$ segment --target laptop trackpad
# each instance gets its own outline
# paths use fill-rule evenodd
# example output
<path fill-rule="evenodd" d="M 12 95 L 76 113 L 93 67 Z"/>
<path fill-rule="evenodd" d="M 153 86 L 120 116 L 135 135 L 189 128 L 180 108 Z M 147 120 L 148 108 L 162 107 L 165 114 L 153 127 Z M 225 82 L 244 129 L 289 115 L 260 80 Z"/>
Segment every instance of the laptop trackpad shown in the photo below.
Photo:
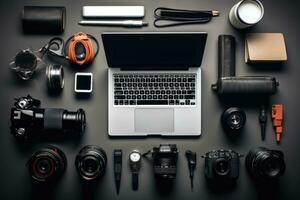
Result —
<path fill-rule="evenodd" d="M 174 132 L 174 109 L 154 109 L 150 108 L 152 109 L 135 109 L 135 130 L 136 132 L 145 133 L 150 133 L 148 134 L 155 133 Z"/>

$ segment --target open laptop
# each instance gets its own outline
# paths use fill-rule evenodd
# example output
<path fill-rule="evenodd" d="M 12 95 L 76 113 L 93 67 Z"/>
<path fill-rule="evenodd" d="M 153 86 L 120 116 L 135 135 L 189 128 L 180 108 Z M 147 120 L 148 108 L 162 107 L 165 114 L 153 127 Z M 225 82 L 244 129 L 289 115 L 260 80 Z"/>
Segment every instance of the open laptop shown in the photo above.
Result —
<path fill-rule="evenodd" d="M 201 64 L 206 43 L 207 33 L 199 32 L 107 32 L 102 34 L 102 38 L 107 61 L 109 67 L 108 72 L 108 128 L 110 136 L 144 136 L 151 135 L 174 136 L 197 136 L 201 134 Z"/>

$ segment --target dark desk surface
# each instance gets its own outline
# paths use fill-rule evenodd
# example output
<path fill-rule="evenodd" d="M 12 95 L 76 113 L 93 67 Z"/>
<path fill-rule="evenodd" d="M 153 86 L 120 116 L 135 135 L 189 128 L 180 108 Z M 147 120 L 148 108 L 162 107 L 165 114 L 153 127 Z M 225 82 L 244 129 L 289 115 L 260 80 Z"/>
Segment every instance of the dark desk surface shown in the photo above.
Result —
<path fill-rule="evenodd" d="M 232 28 L 228 20 L 228 12 L 236 1 L 232 0 L 131 0 L 124 1 L 98 0 L 76 0 L 68 1 L 50 0 L 46 1 L 28 0 L 0 1 L 1 50 L 0 59 L 1 64 L 0 73 L 1 102 L 0 125 L 1 129 L 0 140 L 0 156 L 1 160 L 0 169 L 1 185 L 0 199 L 62 199 L 149 199 L 231 199 L 298 199 L 300 195 L 299 189 L 300 181 L 299 175 L 300 163 L 299 151 L 300 145 L 299 122 L 300 114 L 298 106 L 300 98 L 299 87 L 300 82 L 299 51 L 299 37 L 300 33 L 299 22 L 300 14 L 299 9 L 300 5 L 299 1 L 263 0 L 265 8 L 265 15 L 261 23 L 252 29 L 251 32 L 283 32 L 285 36 L 289 60 L 280 68 L 273 69 L 262 66 L 255 68 L 244 64 L 244 34 Z M 16 79 L 15 75 L 10 72 L 8 65 L 12 58 L 19 49 L 29 47 L 38 48 L 45 44 L 52 36 L 28 35 L 23 35 L 20 25 L 20 13 L 24 5 L 62 5 L 67 7 L 67 24 L 65 32 L 62 36 L 66 38 L 78 31 L 84 31 L 94 35 L 100 41 L 100 36 L 103 31 L 206 31 L 209 35 L 202 66 L 203 70 L 202 90 L 203 98 L 203 121 L 202 136 L 198 138 L 109 138 L 107 132 L 107 66 L 103 49 L 100 42 L 100 52 L 92 66 L 84 71 L 93 71 L 95 85 L 93 95 L 88 99 L 77 99 L 73 92 L 74 71 L 71 67 L 65 66 L 65 88 L 60 96 L 52 96 L 47 93 L 44 70 L 32 80 L 25 83 Z M 216 81 L 217 71 L 217 40 L 218 34 L 235 34 L 237 41 L 237 74 L 242 75 L 269 75 L 276 76 L 280 82 L 279 92 L 270 99 L 270 103 L 283 103 L 285 107 L 285 113 L 284 132 L 281 145 L 276 145 L 274 135 L 269 117 L 266 141 L 262 142 L 260 138 L 260 128 L 258 122 L 258 102 L 253 100 L 231 99 L 229 103 L 222 103 L 210 89 L 210 85 Z M 88 127 L 84 135 L 80 138 L 67 138 L 63 140 L 54 140 L 24 145 L 18 144 L 9 133 L 9 124 L 10 108 L 13 102 L 13 98 L 29 94 L 42 100 L 42 105 L 46 107 L 60 107 L 72 110 L 82 107 L 86 110 Z M 275 186 L 256 186 L 245 170 L 244 157 L 240 166 L 240 175 L 236 187 L 230 190 L 216 191 L 208 188 L 204 176 L 204 161 L 199 156 L 212 149 L 225 148 L 231 148 L 241 153 L 246 154 L 250 148 L 260 146 L 284 150 L 287 167 L 285 174 Z M 161 143 L 176 143 L 180 151 L 178 167 L 178 175 L 172 192 L 168 194 L 160 192 L 156 188 L 150 163 L 144 159 L 140 176 L 140 186 L 137 192 L 131 190 L 131 176 L 127 162 L 128 154 L 135 148 L 145 151 Z M 111 28 L 107 27 L 82 27 L 76 24 L 81 18 L 81 7 L 85 5 L 121 5 L 144 5 L 146 9 L 145 21 L 151 22 L 149 26 L 141 29 Z M 31 153 L 45 144 L 55 144 L 67 154 L 68 166 L 66 173 L 50 192 L 40 190 L 31 185 L 25 164 Z M 77 153 L 85 144 L 96 144 L 104 148 L 108 155 L 108 167 L 105 175 L 94 188 L 90 186 L 85 188 L 81 183 L 74 168 L 74 161 Z M 219 10 L 221 15 L 210 23 L 202 25 L 193 25 L 159 29 L 153 27 L 153 10 L 159 6 L 192 9 L 212 9 Z M 248 118 L 246 127 L 242 134 L 234 141 L 229 139 L 222 130 L 219 119 L 224 108 L 231 104 L 238 105 L 245 109 Z M 114 183 L 112 165 L 112 153 L 115 148 L 123 148 L 124 156 L 123 174 L 120 193 L 117 197 Z M 186 160 L 184 154 L 185 149 L 190 149 L 198 153 L 198 163 L 195 178 L 195 192 L 191 192 Z"/>

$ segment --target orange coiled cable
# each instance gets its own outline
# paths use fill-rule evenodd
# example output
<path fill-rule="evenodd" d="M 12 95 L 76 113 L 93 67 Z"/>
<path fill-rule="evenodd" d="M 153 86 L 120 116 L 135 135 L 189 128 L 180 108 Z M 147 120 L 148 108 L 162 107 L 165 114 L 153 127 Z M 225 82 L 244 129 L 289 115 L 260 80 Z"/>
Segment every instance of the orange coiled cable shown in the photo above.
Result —
<path fill-rule="evenodd" d="M 82 32 L 81 32 L 74 34 L 74 35 L 70 42 L 68 49 L 68 57 L 70 61 L 71 62 L 75 64 L 82 65 L 92 62 L 94 60 L 95 54 L 91 40 L 87 34 Z M 75 47 L 77 43 L 81 43 L 84 47 L 85 48 L 86 54 L 85 58 L 82 60 L 78 60 L 76 56 L 76 54 Z"/>

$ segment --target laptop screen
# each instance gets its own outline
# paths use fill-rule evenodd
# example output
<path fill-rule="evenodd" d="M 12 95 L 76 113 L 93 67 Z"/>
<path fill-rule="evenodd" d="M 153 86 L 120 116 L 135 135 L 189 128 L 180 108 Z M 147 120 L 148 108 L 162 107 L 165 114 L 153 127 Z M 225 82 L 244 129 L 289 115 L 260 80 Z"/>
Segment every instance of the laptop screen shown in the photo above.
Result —
<path fill-rule="evenodd" d="M 109 67 L 127 69 L 125 68 L 146 69 L 167 69 L 195 67 L 200 67 L 202 60 L 206 42 L 207 33 L 195 32 L 141 32 L 139 33 L 102 33 L 102 39 L 107 61 Z"/>

